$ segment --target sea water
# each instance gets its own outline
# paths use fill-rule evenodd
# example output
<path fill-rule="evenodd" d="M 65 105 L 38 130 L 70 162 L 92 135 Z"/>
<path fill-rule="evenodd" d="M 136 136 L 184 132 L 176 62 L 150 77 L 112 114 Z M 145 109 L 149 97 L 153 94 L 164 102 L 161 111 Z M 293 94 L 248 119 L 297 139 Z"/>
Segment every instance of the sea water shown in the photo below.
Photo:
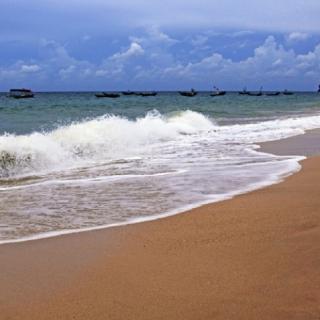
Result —
<path fill-rule="evenodd" d="M 203 92 L 194 97 L 183 97 L 176 93 L 163 92 L 154 97 L 122 96 L 117 99 L 98 99 L 91 93 L 37 93 L 33 99 L 13 100 L 0 93 L 0 243 L 19 241 L 148 220 L 180 212 L 199 205 L 224 199 L 277 182 L 299 169 L 300 156 L 277 156 L 260 152 L 256 143 L 280 139 L 304 133 L 308 129 L 320 128 L 320 95 L 313 93 L 297 93 L 291 96 L 258 97 L 244 96 L 233 93 L 218 97 L 210 97 L 209 93 Z"/>

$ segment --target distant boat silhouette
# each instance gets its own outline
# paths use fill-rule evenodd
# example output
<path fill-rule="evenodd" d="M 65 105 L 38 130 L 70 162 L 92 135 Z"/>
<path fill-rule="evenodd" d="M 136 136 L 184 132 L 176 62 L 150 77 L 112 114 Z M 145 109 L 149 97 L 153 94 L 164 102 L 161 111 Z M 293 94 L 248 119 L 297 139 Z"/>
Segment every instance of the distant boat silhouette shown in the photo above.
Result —
<path fill-rule="evenodd" d="M 121 95 L 117 93 L 113 93 L 101 92 L 103 93 L 98 93 L 94 95 L 98 98 L 119 98 L 120 96 Z"/>
<path fill-rule="evenodd" d="M 133 95 L 136 93 L 132 91 L 127 90 L 129 91 L 125 91 L 121 93 L 124 95 Z"/>
<path fill-rule="evenodd" d="M 319 83 L 318 90 L 317 92 L 320 93 L 320 85 Z"/>
<path fill-rule="evenodd" d="M 10 89 L 9 95 L 8 96 L 12 98 L 19 99 L 29 98 L 33 98 L 34 96 L 33 92 L 29 89 L 21 88 L 23 89 Z"/>
<path fill-rule="evenodd" d="M 248 92 L 248 94 L 246 95 L 253 96 L 262 96 L 262 92 Z"/>
<path fill-rule="evenodd" d="M 215 92 L 210 94 L 210 96 L 214 96 L 212 97 L 217 96 L 222 96 L 226 94 L 226 91 L 218 91 L 220 92 Z"/>
<path fill-rule="evenodd" d="M 290 91 L 289 92 L 286 88 L 282 93 L 285 95 L 293 95 L 294 93 Z"/>
<path fill-rule="evenodd" d="M 262 87 L 260 87 L 260 91 L 258 92 L 248 92 L 247 95 L 252 96 L 262 96 L 263 92 L 262 94 Z"/>
<path fill-rule="evenodd" d="M 198 91 L 197 93 L 192 87 L 191 91 L 179 91 L 179 94 L 183 96 L 190 97 L 195 97 L 193 96 L 197 95 Z"/>
<path fill-rule="evenodd" d="M 248 92 L 245 86 L 242 91 L 238 92 L 240 95 L 248 95 Z"/>
<path fill-rule="evenodd" d="M 226 91 L 220 91 L 219 88 L 218 88 L 214 86 L 214 89 L 215 91 L 209 95 L 214 97 L 217 96 L 222 96 L 226 94 Z"/>
<path fill-rule="evenodd" d="M 276 96 L 280 95 L 280 92 L 278 91 L 276 92 L 271 92 L 264 94 L 267 96 Z"/>
<path fill-rule="evenodd" d="M 156 96 L 157 94 L 157 92 L 139 92 L 134 94 L 136 94 L 136 95 L 144 97 L 152 96 Z"/>

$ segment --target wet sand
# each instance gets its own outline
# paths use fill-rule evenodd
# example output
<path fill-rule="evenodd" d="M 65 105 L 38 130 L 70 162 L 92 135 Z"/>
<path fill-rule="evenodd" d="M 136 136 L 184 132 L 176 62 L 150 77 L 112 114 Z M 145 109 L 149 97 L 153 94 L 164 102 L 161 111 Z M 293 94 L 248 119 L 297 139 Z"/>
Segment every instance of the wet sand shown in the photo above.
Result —
<path fill-rule="evenodd" d="M 314 129 L 307 132 L 303 135 L 296 136 L 281 140 L 269 142 L 261 143 L 261 151 L 267 152 L 279 155 L 303 155 L 305 156 L 320 155 L 320 129 Z"/>
<path fill-rule="evenodd" d="M 300 319 L 320 319 L 320 157 L 313 157 L 302 162 L 302 170 L 279 184 L 243 195 L 230 200 L 201 207 L 182 214 L 160 220 L 122 227 L 21 243 L 0 246 L 0 319 L 173 319 Z"/>

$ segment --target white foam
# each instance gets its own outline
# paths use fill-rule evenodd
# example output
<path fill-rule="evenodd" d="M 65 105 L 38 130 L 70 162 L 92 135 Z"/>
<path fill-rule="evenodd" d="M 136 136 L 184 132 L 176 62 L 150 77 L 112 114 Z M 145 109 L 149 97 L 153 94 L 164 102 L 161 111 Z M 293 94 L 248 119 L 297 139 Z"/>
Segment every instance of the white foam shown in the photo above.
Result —
<path fill-rule="evenodd" d="M 84 165 L 86 161 L 98 160 L 102 159 L 106 160 L 119 159 L 125 157 L 134 157 L 142 153 L 144 148 L 148 148 L 153 144 L 178 139 L 180 135 L 192 134 L 213 128 L 213 123 L 203 115 L 192 111 L 181 112 L 179 116 L 167 118 L 154 111 L 149 113 L 143 118 L 139 118 L 134 121 L 111 115 L 107 115 L 91 120 L 60 127 L 52 132 L 37 132 L 27 135 L 19 135 L 7 134 L 0 136 L 0 176 L 12 176 L 30 174 L 35 172 L 60 170 L 64 168 L 79 167 Z"/>
<path fill-rule="evenodd" d="M 293 136 L 304 134 L 306 130 L 320 128 L 320 118 L 319 114 L 314 116 L 308 116 L 274 120 L 255 123 L 236 125 L 222 126 L 218 128 L 218 134 L 222 140 L 228 141 L 232 140 L 243 143 L 251 143 L 279 140 Z"/>
<path fill-rule="evenodd" d="M 134 121 L 110 115 L 61 127 L 51 132 L 36 132 L 29 135 L 0 135 L 0 173 L 6 177 L 0 191 L 5 210 L 0 211 L 3 221 L 8 223 L 8 229 L 2 229 L 4 235 L 12 226 L 12 236 L 16 228 L 25 226 L 30 231 L 32 223 L 36 226 L 30 235 L 21 239 L 0 241 L 0 243 L 16 242 L 146 221 L 168 216 L 206 203 L 218 201 L 281 181 L 286 176 L 298 170 L 301 157 L 282 157 L 265 154 L 256 149 L 255 143 L 285 138 L 303 133 L 307 130 L 320 127 L 320 116 L 301 117 L 238 125 L 219 126 L 212 120 L 199 113 L 191 111 L 183 111 L 167 117 L 154 111 Z M 15 179 L 28 176 L 27 182 L 17 181 L 20 185 L 7 185 Z M 111 218 L 105 217 L 105 203 L 110 207 Z M 39 176 L 41 172 L 41 179 L 30 183 L 31 175 Z M 41 225 L 48 229 L 64 229 L 55 231 L 41 232 Z M 1 161 L 1 153 L 7 164 L 6 168 Z M 154 215 L 155 202 L 160 210 Z M 129 212 L 123 212 L 127 204 Z M 90 217 L 85 217 L 86 212 L 90 212 Z M 53 219 L 60 214 L 59 221 Z M 84 212 L 84 216 L 80 216 L 79 211 Z M 146 211 L 150 216 L 142 216 Z"/>
<path fill-rule="evenodd" d="M 5 191 L 18 190 L 43 186 L 43 187 L 53 185 L 84 185 L 102 183 L 104 184 L 110 182 L 129 179 L 142 179 L 146 178 L 163 176 L 174 175 L 180 174 L 186 172 L 186 170 L 176 170 L 176 171 L 156 173 L 154 174 L 143 174 L 119 175 L 101 176 L 94 178 L 86 178 L 80 179 L 76 178 L 71 180 L 69 179 L 59 179 L 61 180 L 56 179 L 38 182 L 16 186 L 2 187 L 0 191 Z"/>
<path fill-rule="evenodd" d="M 16 239 L 4 240 L 0 241 L 0 245 L 26 242 L 55 237 L 92 231 L 96 231 L 111 228 L 125 226 L 140 223 L 153 221 L 165 218 L 186 212 L 193 209 L 207 204 L 214 203 L 234 198 L 236 196 L 256 190 L 258 190 L 271 185 L 282 182 L 285 178 L 301 169 L 299 162 L 305 159 L 305 157 L 291 157 L 288 161 L 288 169 L 273 175 L 268 179 L 258 184 L 254 183 L 248 185 L 242 189 L 231 192 L 218 195 L 211 195 L 205 200 L 178 208 L 164 213 L 128 219 L 124 222 L 106 224 L 93 227 L 72 229 L 68 229 L 39 233 L 29 236 L 23 237 Z"/>
<path fill-rule="evenodd" d="M 191 111 L 184 111 L 170 117 L 165 117 L 155 111 L 149 113 L 143 118 L 139 118 L 134 121 L 111 115 L 107 115 L 92 120 L 75 123 L 62 127 L 50 132 L 37 132 L 27 135 L 19 135 L 7 134 L 0 136 L 0 177 L 9 177 L 29 175 L 34 173 L 45 172 L 81 167 L 89 161 L 110 160 L 128 157 L 135 157 L 143 154 L 146 148 L 151 148 L 153 144 L 180 140 L 186 135 L 204 134 L 211 133 L 210 138 L 223 143 L 250 143 L 277 140 L 296 135 L 303 134 L 306 130 L 320 127 L 320 116 L 314 116 L 267 121 L 257 123 L 237 125 L 217 126 L 214 121 L 197 112 Z"/>

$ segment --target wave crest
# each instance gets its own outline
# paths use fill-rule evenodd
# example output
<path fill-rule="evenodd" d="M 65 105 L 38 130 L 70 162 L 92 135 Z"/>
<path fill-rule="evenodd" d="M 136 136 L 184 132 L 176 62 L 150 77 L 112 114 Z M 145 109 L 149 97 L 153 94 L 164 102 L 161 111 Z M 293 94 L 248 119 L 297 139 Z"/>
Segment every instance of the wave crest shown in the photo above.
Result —
<path fill-rule="evenodd" d="M 60 169 L 66 167 L 81 165 L 82 161 L 95 160 L 107 160 L 135 156 L 144 148 L 156 143 L 169 141 L 177 139 L 182 135 L 188 135 L 212 129 L 214 125 L 208 118 L 201 114 L 193 111 L 184 111 L 168 117 L 162 116 L 157 110 L 148 113 L 145 117 L 136 119 L 135 121 L 112 115 L 106 115 L 95 119 L 83 121 L 60 127 L 50 132 L 37 132 L 27 135 L 20 135 L 6 134 L 0 137 L 0 177 L 9 177 L 15 175 L 25 174 L 36 171 Z"/>

